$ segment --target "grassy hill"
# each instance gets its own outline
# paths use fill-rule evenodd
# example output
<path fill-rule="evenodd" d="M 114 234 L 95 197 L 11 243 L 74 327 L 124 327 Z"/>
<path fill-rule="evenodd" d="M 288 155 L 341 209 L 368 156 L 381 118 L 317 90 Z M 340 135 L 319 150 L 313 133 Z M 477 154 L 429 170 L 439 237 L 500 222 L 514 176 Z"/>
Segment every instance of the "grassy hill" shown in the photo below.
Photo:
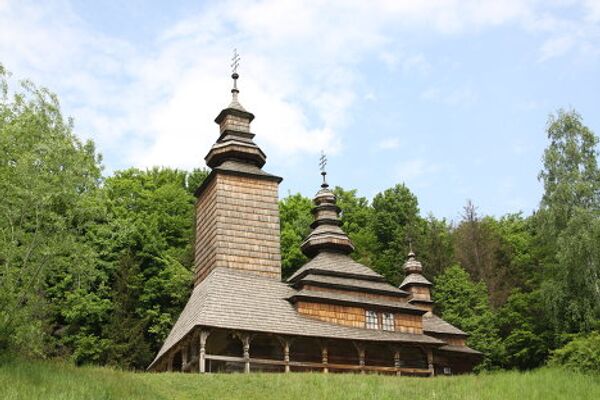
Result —
<path fill-rule="evenodd" d="M 547 368 L 525 373 L 513 372 L 502 372 L 475 376 L 441 377 L 433 379 L 366 375 L 306 374 L 262 374 L 206 375 L 171 373 L 154 374 L 125 372 L 102 367 L 75 367 L 69 364 L 53 362 L 30 362 L 0 359 L 0 399 L 6 400 L 19 399 L 42 399 L 46 400 L 63 399 L 148 399 L 241 399 L 245 400 L 258 399 L 390 399 L 406 398 L 411 399 L 545 399 L 600 399 L 600 377 Z"/>

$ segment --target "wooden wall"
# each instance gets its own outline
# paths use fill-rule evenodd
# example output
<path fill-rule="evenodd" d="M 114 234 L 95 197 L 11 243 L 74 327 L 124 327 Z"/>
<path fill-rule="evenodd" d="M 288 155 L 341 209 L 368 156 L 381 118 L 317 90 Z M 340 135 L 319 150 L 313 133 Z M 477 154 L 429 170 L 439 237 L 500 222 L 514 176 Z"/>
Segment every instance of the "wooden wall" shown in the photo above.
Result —
<path fill-rule="evenodd" d="M 299 313 L 315 319 L 340 325 L 355 327 L 360 328 L 365 328 L 365 318 L 366 308 L 349 306 L 301 301 L 296 302 L 296 308 Z M 399 332 L 408 333 L 419 334 L 423 333 L 422 320 L 422 316 L 408 314 L 394 313 L 395 327 L 395 331 Z"/>
<path fill-rule="evenodd" d="M 239 176 L 217 173 L 202 193 L 196 203 L 197 233 L 195 256 L 195 284 L 200 283 L 213 268 L 220 266 L 227 267 L 275 279 L 281 279 L 280 232 L 278 202 L 278 182 L 251 177 Z"/>
<path fill-rule="evenodd" d="M 301 314 L 323 321 L 351 327 L 364 328 L 365 326 L 365 311 L 363 308 L 329 304 L 316 303 L 299 301 L 296 305 L 297 311 Z"/>

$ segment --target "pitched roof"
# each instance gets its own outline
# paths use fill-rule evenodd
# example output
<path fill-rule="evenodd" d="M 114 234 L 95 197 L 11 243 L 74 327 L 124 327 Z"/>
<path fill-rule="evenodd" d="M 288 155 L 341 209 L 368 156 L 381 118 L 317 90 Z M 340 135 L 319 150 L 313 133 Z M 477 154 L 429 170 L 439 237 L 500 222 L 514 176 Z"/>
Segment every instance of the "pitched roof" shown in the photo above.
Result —
<path fill-rule="evenodd" d="M 426 332 L 438 333 L 447 334 L 467 336 L 468 334 L 437 316 L 430 312 L 426 313 L 428 314 L 423 315 L 423 330 Z"/>
<path fill-rule="evenodd" d="M 371 292 L 381 293 L 400 297 L 404 297 L 408 296 L 408 292 L 395 287 L 387 282 L 374 281 L 347 277 L 332 276 L 308 273 L 308 274 L 301 278 L 296 282 L 296 286 L 301 283 L 306 284 L 312 284 L 320 286 L 345 288 L 351 290 L 357 290 Z"/>
<path fill-rule="evenodd" d="M 333 275 L 351 276 L 370 280 L 385 281 L 383 277 L 370 268 L 355 261 L 351 257 L 346 254 L 328 251 L 322 251 L 288 278 L 288 282 L 293 282 L 311 271 L 317 271 Z"/>
<path fill-rule="evenodd" d="M 455 352 L 466 353 L 476 355 L 482 355 L 482 353 L 467 346 L 447 345 L 445 345 L 440 347 L 436 350 Z"/>
<path fill-rule="evenodd" d="M 213 270 L 199 285 L 195 287 L 189 300 L 149 369 L 171 348 L 175 345 L 196 326 L 203 326 L 250 331 L 340 339 L 431 344 L 443 344 L 442 341 L 423 334 L 414 334 L 382 331 L 348 327 L 320 321 L 300 315 L 288 300 L 296 291 L 285 283 L 277 280 L 252 275 L 222 267 Z"/>
<path fill-rule="evenodd" d="M 433 284 L 427 280 L 423 275 L 415 273 L 410 273 L 412 274 L 407 275 L 399 287 L 402 288 L 410 284 L 419 284 L 431 286 Z"/>
<path fill-rule="evenodd" d="M 290 296 L 289 300 L 302 299 L 306 299 L 321 300 L 319 302 L 361 305 L 391 309 L 413 314 L 423 315 L 426 311 L 422 309 L 401 301 L 393 301 L 359 296 L 340 293 L 335 293 L 324 291 L 302 289 Z"/>

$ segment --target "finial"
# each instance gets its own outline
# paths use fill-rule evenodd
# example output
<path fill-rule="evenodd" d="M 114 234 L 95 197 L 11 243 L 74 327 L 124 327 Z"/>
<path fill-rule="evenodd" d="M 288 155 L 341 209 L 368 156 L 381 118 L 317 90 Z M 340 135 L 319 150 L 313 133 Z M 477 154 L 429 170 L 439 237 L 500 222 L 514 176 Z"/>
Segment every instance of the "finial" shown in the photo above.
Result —
<path fill-rule="evenodd" d="M 413 250 L 412 245 L 412 239 L 410 238 L 408 239 L 409 243 L 409 252 L 408 257 L 409 259 L 413 258 L 417 257 L 416 256 Z"/>
<path fill-rule="evenodd" d="M 236 48 L 234 48 L 233 53 L 231 68 L 232 68 L 232 72 L 233 86 L 232 92 L 235 98 L 235 95 L 240 92 L 239 91 L 237 87 L 237 80 L 239 77 L 239 73 L 238 75 L 237 71 L 239 67 L 240 57 L 238 53 Z"/>
<path fill-rule="evenodd" d="M 321 186 L 322 188 L 326 188 L 329 186 L 326 181 L 326 174 L 325 168 L 327 164 L 327 158 L 323 150 L 322 150 L 319 164 L 321 172 L 321 174 L 323 178 L 323 182 Z"/>

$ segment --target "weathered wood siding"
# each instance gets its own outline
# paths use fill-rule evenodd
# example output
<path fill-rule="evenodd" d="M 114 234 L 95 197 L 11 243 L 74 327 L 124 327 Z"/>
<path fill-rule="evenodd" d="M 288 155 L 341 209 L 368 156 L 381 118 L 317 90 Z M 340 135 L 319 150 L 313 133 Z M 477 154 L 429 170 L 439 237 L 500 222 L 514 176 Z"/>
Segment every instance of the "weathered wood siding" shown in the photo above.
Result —
<path fill-rule="evenodd" d="M 425 300 L 430 300 L 430 291 L 429 287 L 417 286 L 411 286 L 409 289 L 410 293 L 411 292 L 414 299 Z"/>
<path fill-rule="evenodd" d="M 407 314 L 395 313 L 395 330 L 399 332 L 417 334 L 423 333 L 422 316 L 418 315 Z"/>
<path fill-rule="evenodd" d="M 338 305 L 307 302 L 299 301 L 296 305 L 298 312 L 309 317 L 336 324 L 341 325 L 361 328 L 365 328 L 365 311 L 363 308 Z"/>
<path fill-rule="evenodd" d="M 197 227 L 197 235 L 195 257 L 195 284 L 199 283 L 213 269 L 219 266 L 232 268 L 275 279 L 281 279 L 280 233 L 278 203 L 278 182 L 251 177 L 229 175 L 218 173 L 201 194 L 196 205 Z"/>

